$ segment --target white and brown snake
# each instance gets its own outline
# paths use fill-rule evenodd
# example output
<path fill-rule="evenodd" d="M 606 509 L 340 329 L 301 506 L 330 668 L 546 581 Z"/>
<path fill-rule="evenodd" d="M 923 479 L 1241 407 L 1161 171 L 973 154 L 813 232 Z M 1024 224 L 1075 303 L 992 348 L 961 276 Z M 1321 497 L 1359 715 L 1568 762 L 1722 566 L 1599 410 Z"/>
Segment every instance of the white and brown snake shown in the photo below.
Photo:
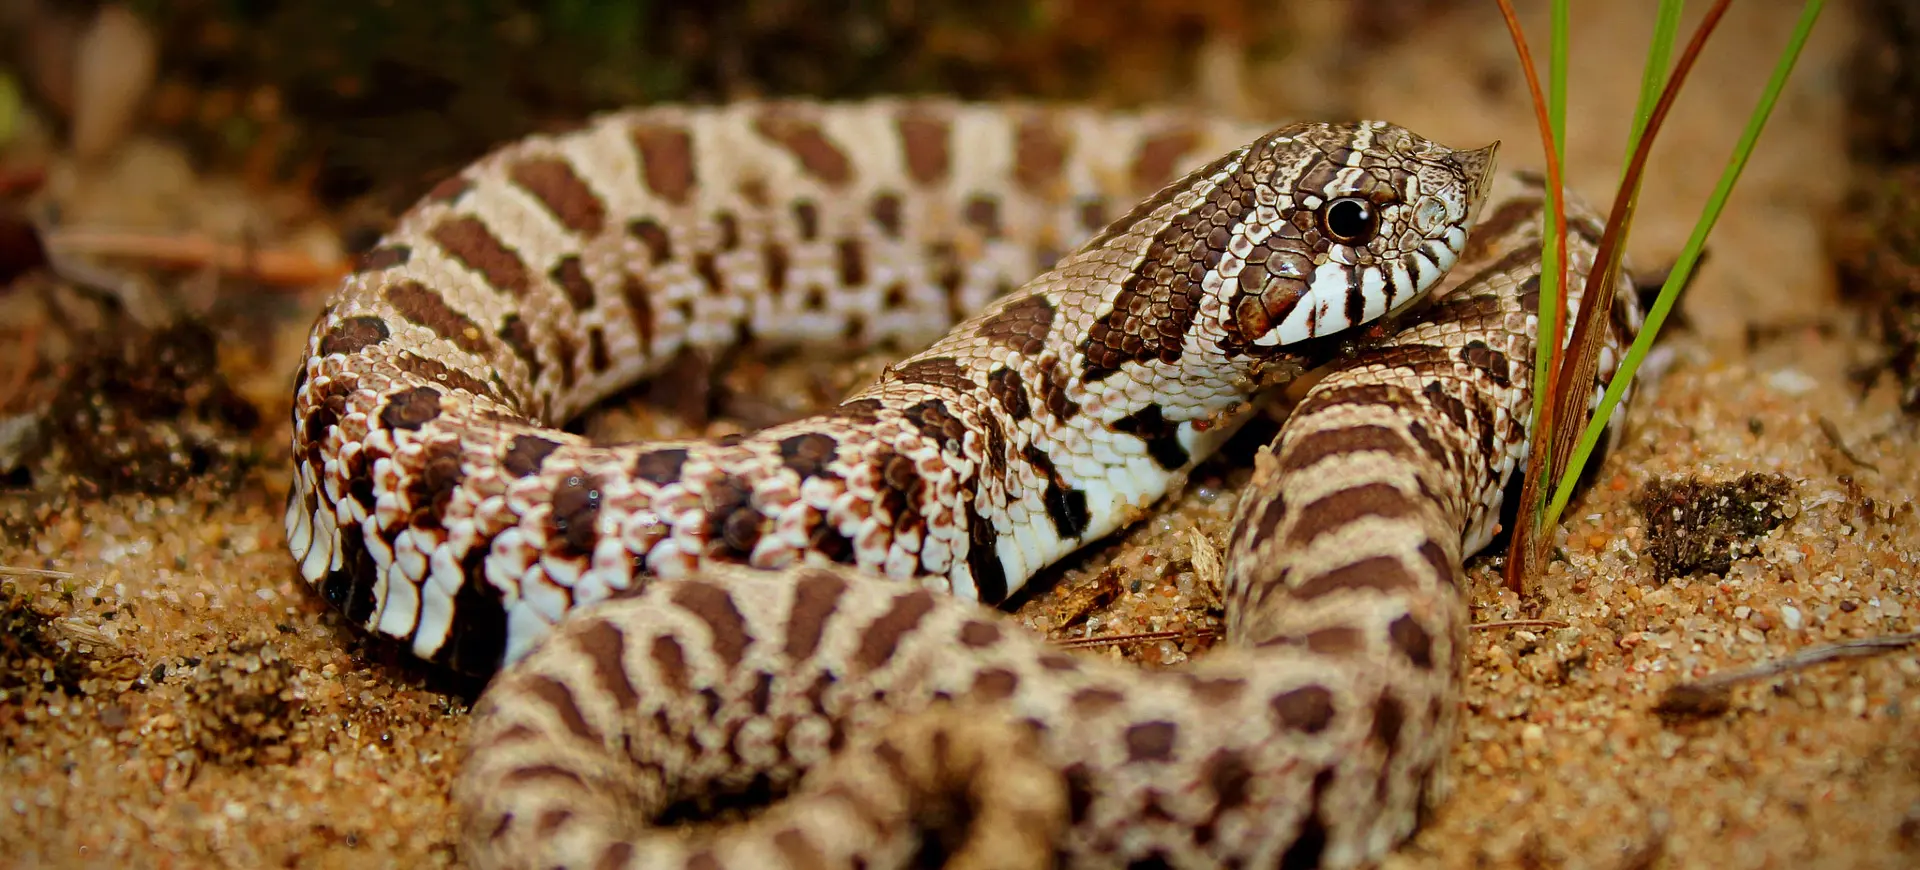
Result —
<path fill-rule="evenodd" d="M 1539 184 L 1492 174 L 1492 149 L 1453 150 L 1386 123 L 1296 124 L 1271 130 L 1179 113 L 1114 114 L 1060 107 L 884 100 L 857 104 L 779 102 L 634 110 L 506 147 L 433 189 L 361 263 L 316 323 L 296 385 L 288 541 L 304 575 L 351 619 L 426 658 L 480 673 L 507 664 L 478 704 L 457 798 L 475 865 L 541 867 L 889 867 L 948 859 L 963 866 L 1347 866 L 1377 857 L 1410 834 L 1449 744 L 1464 624 L 1460 561 L 1492 538 L 1505 479 L 1525 453 L 1539 268 Z M 1243 493 L 1228 550 L 1227 642 L 1190 668 L 1147 673 L 1054 650 L 991 609 L 1047 564 L 1139 518 L 1251 415 L 1256 394 L 1331 361 Z M 603 445 L 553 427 L 689 349 L 786 344 L 921 344 L 944 335 L 826 414 L 719 441 Z M 670 822 L 732 803 L 771 805 L 745 821 L 675 829 Z M 1570 221 L 1573 275 L 1591 264 L 1598 227 L 1583 210 Z M 1624 341 L 1639 323 L 1623 277 L 1611 340 Z M 1416 307 L 1398 333 L 1358 327 Z"/>

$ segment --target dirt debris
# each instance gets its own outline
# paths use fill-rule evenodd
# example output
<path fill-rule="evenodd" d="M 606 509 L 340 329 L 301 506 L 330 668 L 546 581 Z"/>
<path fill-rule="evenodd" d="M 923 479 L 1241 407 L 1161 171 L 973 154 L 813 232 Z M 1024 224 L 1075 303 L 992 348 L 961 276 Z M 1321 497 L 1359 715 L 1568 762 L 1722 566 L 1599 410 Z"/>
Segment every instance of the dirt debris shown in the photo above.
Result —
<path fill-rule="evenodd" d="M 84 499 L 127 493 L 160 494 L 177 490 L 191 480 L 205 478 L 218 491 L 232 491 L 252 468 L 258 459 L 250 436 L 261 420 L 258 410 L 230 386 L 218 367 L 218 347 L 213 332 L 201 323 L 189 321 L 127 337 L 107 332 L 94 335 L 82 355 L 68 367 L 43 418 L 50 450 L 43 468 L 68 477 L 67 483 Z"/>
<path fill-rule="evenodd" d="M 258 639 L 232 642 L 191 669 L 187 689 L 191 714 L 187 729 L 194 744 L 211 758 L 225 764 L 285 763 L 292 758 L 292 748 L 286 743 L 301 715 L 294 668 L 277 647 Z"/>
<path fill-rule="evenodd" d="M 1784 523 L 1788 518 L 1786 502 L 1794 494 L 1794 483 L 1780 475 L 1750 472 L 1730 481 L 1712 482 L 1690 475 L 1680 479 L 1660 478 L 1646 482 L 1635 499 L 1635 506 L 1647 521 L 1647 551 L 1660 578 L 1684 576 L 1698 571 L 1718 576 L 1727 573 L 1734 559 L 1752 550 L 1752 541 Z"/>

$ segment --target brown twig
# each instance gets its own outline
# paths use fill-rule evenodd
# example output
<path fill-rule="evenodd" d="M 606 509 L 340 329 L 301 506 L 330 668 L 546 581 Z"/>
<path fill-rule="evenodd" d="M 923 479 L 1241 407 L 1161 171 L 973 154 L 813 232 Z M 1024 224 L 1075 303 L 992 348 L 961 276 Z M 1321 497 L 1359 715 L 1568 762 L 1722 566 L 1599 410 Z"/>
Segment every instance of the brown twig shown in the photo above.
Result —
<path fill-rule="evenodd" d="M 1548 106 L 1539 81 L 1537 70 L 1516 13 L 1510 0 L 1497 0 L 1517 53 L 1529 90 L 1544 150 L 1551 205 L 1550 228 L 1556 241 L 1558 273 L 1555 277 L 1556 316 L 1563 319 L 1566 315 L 1568 282 L 1566 273 L 1567 261 L 1563 179 Z M 1547 395 L 1555 395 L 1560 345 L 1557 339 L 1561 326 L 1557 323 L 1541 325 L 1541 333 L 1553 332 L 1553 340 L 1549 347 L 1548 379 L 1544 385 L 1535 384 L 1536 388 L 1543 387 Z M 1539 409 L 1536 421 L 1536 444 L 1539 440 L 1538 433 L 1554 431 L 1556 405 L 1550 403 L 1536 405 Z M 1513 568 L 1514 560 L 1509 560 L 1507 585 L 1517 593 L 1520 589 Z M 1529 487 L 1519 504 L 1523 506 L 1534 504 L 1537 494 Z M 1532 488 L 1534 462 L 1530 459 L 1527 480 Z M 1515 545 L 1524 540 L 1523 532 L 1516 532 Z M 1520 524 L 1523 531 L 1528 525 L 1524 520 Z"/>
<path fill-rule="evenodd" d="M 1517 619 L 1475 623 L 1469 625 L 1469 630 L 1489 630 L 1505 628 L 1530 628 L 1534 627 L 1555 628 L 1569 628 L 1570 624 L 1562 621 L 1543 619 Z"/>
<path fill-rule="evenodd" d="M 46 243 L 49 250 L 64 255 L 123 257 L 142 260 L 163 268 L 212 268 L 222 273 L 277 286 L 300 287 L 334 282 L 345 276 L 349 269 L 345 263 L 317 261 L 304 253 L 288 250 L 264 250 L 245 245 L 226 244 L 201 236 L 174 236 L 104 231 L 58 229 L 47 232 Z"/>
<path fill-rule="evenodd" d="M 5 566 L 0 566 L 0 576 L 10 576 L 31 577 L 60 580 L 71 579 L 73 575 L 69 572 L 41 569 Z"/>
<path fill-rule="evenodd" d="M 1611 291 L 1624 249 L 1624 233 L 1637 202 L 1637 194 L 1653 143 L 1685 80 L 1732 0 L 1717 0 L 1696 28 L 1652 110 L 1616 194 L 1583 294 L 1583 301 L 1569 342 L 1576 350 L 1559 363 L 1547 398 L 1551 412 L 1543 419 L 1557 422 L 1534 435 L 1534 449 L 1530 452 L 1505 579 L 1507 588 L 1520 593 L 1527 577 L 1537 573 L 1548 554 L 1551 537 L 1539 528 L 1543 489 L 1555 483 L 1566 465 L 1586 424 L 1588 391 L 1577 386 L 1591 381 L 1597 371 L 1598 355 L 1615 296 Z"/>
<path fill-rule="evenodd" d="M 1211 638 L 1217 635 L 1216 630 L 1208 628 L 1193 628 L 1181 630 L 1133 633 L 1053 641 L 1054 645 L 1069 649 L 1089 649 L 1138 642 L 1192 638 L 1196 639 Z"/>
<path fill-rule="evenodd" d="M 1741 683 L 1764 679 L 1842 659 L 1872 657 L 1902 650 L 1920 642 L 1920 631 L 1886 636 L 1858 639 L 1807 648 L 1780 658 L 1713 674 L 1700 680 L 1675 684 L 1663 692 L 1654 709 L 1662 714 L 1695 716 L 1715 715 L 1728 709 L 1730 689 Z"/>

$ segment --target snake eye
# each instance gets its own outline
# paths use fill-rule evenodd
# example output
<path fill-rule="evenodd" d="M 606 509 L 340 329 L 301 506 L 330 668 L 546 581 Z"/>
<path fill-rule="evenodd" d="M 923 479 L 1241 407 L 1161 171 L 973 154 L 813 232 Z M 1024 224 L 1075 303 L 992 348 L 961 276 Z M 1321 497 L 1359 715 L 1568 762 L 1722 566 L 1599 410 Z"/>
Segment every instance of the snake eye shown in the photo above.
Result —
<path fill-rule="evenodd" d="M 1358 197 L 1343 197 L 1330 202 L 1319 212 L 1322 231 L 1335 242 L 1352 246 L 1364 245 L 1372 239 L 1378 227 L 1378 214 L 1372 202 Z"/>

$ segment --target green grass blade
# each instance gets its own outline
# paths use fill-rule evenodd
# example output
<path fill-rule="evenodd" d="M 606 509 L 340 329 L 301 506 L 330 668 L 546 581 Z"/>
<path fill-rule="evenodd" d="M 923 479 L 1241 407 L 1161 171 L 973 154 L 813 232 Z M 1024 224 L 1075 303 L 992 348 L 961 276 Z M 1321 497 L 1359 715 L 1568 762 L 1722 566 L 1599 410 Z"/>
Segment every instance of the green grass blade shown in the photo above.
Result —
<path fill-rule="evenodd" d="M 1662 0 L 1657 16 L 1642 79 L 1641 90 L 1626 148 L 1626 159 L 1630 161 L 1643 134 L 1654 105 L 1657 101 L 1665 82 L 1673 48 L 1684 7 L 1684 0 Z"/>
<path fill-rule="evenodd" d="M 1553 158 L 1564 167 L 1566 96 L 1568 56 L 1568 0 L 1554 0 L 1551 9 L 1547 112 Z M 1564 296 L 1564 275 L 1559 254 L 1564 247 L 1565 218 L 1551 219 L 1542 236 L 1542 288 L 1538 312 L 1538 328 L 1541 335 L 1557 335 L 1562 331 L 1560 301 Z M 1557 342 L 1537 341 L 1534 374 L 1534 395 L 1543 396 L 1549 394 Z M 1539 433 L 1549 427 L 1546 417 L 1550 408 L 1549 403 L 1535 402 L 1532 412 L 1532 431 Z M 1561 191 L 1549 184 L 1545 194 L 1546 214 L 1556 217 L 1562 215 Z M 1531 505 L 1528 514 L 1538 518 L 1544 505 Z"/>
<path fill-rule="evenodd" d="M 1720 215 L 1825 4 L 1823 0 L 1806 0 L 1794 32 L 1779 61 L 1692 233 L 1646 317 L 1644 325 L 1607 388 L 1555 490 L 1547 515 L 1545 528 L 1552 528 L 1559 520 L 1585 464 L 1605 430 L 1606 424 L 1676 301 L 1679 289 L 1685 286 L 1707 238 Z"/>

